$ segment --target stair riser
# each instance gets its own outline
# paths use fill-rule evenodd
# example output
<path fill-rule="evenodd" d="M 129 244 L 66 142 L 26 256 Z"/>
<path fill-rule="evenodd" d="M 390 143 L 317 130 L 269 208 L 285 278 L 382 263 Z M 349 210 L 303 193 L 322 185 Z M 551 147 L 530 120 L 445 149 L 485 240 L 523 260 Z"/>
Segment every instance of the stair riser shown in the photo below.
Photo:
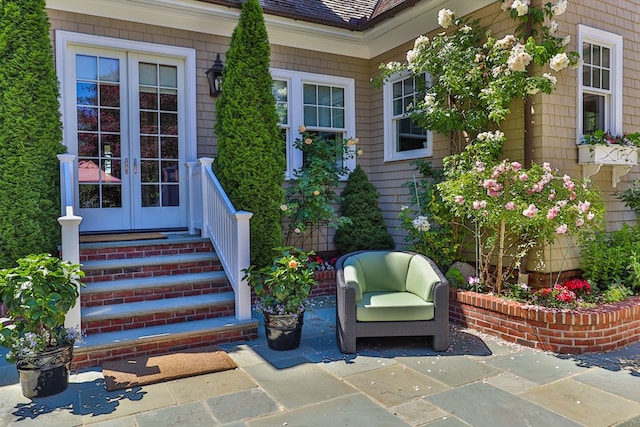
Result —
<path fill-rule="evenodd" d="M 224 304 L 210 307 L 159 313 L 130 317 L 115 318 L 106 320 L 91 321 L 83 322 L 83 327 L 87 335 L 105 332 L 110 332 L 177 323 L 228 316 L 234 315 L 234 304 Z"/>
<path fill-rule="evenodd" d="M 213 252 L 212 245 L 208 242 L 179 243 L 164 245 L 158 245 L 136 246 L 134 241 L 131 246 L 90 249 L 85 249 L 81 248 L 80 255 L 80 263 L 88 261 L 117 259 L 136 258 L 141 258 L 153 256 L 185 254 L 194 253 Z"/>
<path fill-rule="evenodd" d="M 206 261 L 180 264 L 170 265 L 156 265 L 109 269 L 89 270 L 85 272 L 85 276 L 82 282 L 89 283 L 100 282 L 134 278 L 153 277 L 169 275 L 173 275 L 219 271 L 223 270 L 221 266 L 216 260 Z"/>
<path fill-rule="evenodd" d="M 89 295 L 85 294 L 81 296 L 81 307 L 87 307 L 100 306 L 136 302 L 148 300 L 175 298 L 225 292 L 232 292 L 231 286 L 227 283 L 205 283 L 199 284 L 168 286 L 144 289 L 113 292 L 98 293 Z"/>
<path fill-rule="evenodd" d="M 171 337 L 163 341 L 148 343 L 137 345 L 124 345 L 120 347 L 110 349 L 92 350 L 85 351 L 81 349 L 74 350 L 74 356 L 72 362 L 72 369 L 78 369 L 100 365 L 104 360 L 121 359 L 145 355 L 153 355 L 211 345 L 223 344 L 233 342 L 257 339 L 258 335 L 257 327 L 252 327 L 248 328 L 240 328 L 213 333 L 186 337 Z"/>

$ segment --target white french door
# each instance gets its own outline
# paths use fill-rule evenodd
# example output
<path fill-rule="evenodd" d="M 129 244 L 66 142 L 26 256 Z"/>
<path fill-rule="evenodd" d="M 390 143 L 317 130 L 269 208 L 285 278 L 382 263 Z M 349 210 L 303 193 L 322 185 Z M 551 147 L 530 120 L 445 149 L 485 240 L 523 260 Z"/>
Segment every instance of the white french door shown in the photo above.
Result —
<path fill-rule="evenodd" d="M 122 50 L 112 50 L 81 46 L 69 46 L 66 51 L 65 136 L 69 152 L 77 156 L 77 185 L 76 210 L 83 220 L 80 226 L 81 231 L 95 231 L 173 228 L 185 227 L 187 220 L 186 201 L 185 146 L 185 65 L 183 59 L 144 54 Z"/>

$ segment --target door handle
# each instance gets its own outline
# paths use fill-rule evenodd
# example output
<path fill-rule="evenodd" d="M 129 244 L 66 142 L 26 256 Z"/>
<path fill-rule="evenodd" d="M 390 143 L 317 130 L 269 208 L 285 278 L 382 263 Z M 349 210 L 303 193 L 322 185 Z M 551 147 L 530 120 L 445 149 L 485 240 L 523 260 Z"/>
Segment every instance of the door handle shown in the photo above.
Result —
<path fill-rule="evenodd" d="M 124 166 L 125 170 L 125 174 L 128 174 L 129 172 L 129 159 L 127 158 L 125 158 L 125 164 Z"/>
<path fill-rule="evenodd" d="M 137 159 L 134 159 L 133 172 L 133 174 L 137 174 Z"/>

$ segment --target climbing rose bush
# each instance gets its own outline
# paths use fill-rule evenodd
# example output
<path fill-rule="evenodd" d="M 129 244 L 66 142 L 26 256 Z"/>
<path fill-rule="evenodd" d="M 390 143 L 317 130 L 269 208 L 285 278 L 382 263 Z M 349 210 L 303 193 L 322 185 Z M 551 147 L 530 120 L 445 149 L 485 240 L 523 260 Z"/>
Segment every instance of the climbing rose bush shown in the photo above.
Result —
<path fill-rule="evenodd" d="M 534 164 L 526 170 L 519 162 L 504 160 L 492 166 L 478 160 L 471 170 L 438 184 L 444 201 L 461 221 L 460 225 L 469 227 L 476 235 L 481 249 L 478 260 L 481 283 L 497 283 L 496 291 L 500 293 L 500 284 L 513 275 L 527 251 L 540 243 L 554 243 L 559 236 L 578 237 L 584 233 L 601 228 L 604 214 L 604 205 L 601 195 L 589 180 L 575 179 L 553 167 L 550 163 Z M 508 264 L 502 266 L 502 276 L 493 280 L 491 264 L 497 256 L 499 260 L 508 253 Z"/>

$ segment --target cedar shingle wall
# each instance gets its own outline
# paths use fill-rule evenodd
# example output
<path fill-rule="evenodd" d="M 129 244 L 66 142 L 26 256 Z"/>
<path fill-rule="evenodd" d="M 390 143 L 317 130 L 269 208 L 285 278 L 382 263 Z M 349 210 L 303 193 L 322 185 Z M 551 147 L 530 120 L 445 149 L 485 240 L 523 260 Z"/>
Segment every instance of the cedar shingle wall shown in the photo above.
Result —
<path fill-rule="evenodd" d="M 413 171 L 409 161 L 384 162 L 382 90 L 370 87 L 369 80 L 378 75 L 378 64 L 394 60 L 404 60 L 406 51 L 413 46 L 410 42 L 369 61 L 281 46 L 272 46 L 271 59 L 272 67 L 355 78 L 356 82 L 356 135 L 360 140 L 365 154 L 357 159 L 380 192 L 380 203 L 389 229 L 399 247 L 405 246 L 397 217 L 401 205 L 408 204 L 409 191 L 401 185 L 412 179 Z M 229 42 L 228 38 L 199 33 L 57 11 L 48 11 L 53 29 L 58 29 L 194 48 L 197 53 L 197 120 L 198 156 L 215 156 L 215 136 L 213 135 L 215 100 L 208 95 L 208 88 L 204 72 L 211 64 L 217 52 L 226 52 Z M 608 0 L 611 5 L 605 6 L 601 0 L 572 0 L 569 4 L 566 14 L 558 18 L 559 34 L 572 36 L 571 50 L 579 50 L 576 44 L 578 23 L 620 34 L 624 37 L 624 96 L 623 100 L 624 130 L 629 132 L 640 131 L 640 38 L 633 28 L 640 20 L 640 7 L 636 0 Z M 548 161 L 573 176 L 581 176 L 581 168 L 577 165 L 576 134 L 576 70 L 565 70 L 558 74 L 558 89 L 553 95 L 537 95 L 534 99 L 534 162 Z M 611 186 L 610 169 L 605 166 L 594 178 L 608 201 L 608 229 L 620 228 L 622 223 L 636 220 L 636 214 L 623 206 L 614 196 L 615 190 Z M 512 114 L 502 127 L 508 137 L 504 155 L 513 160 L 523 160 L 523 107 L 519 101 L 512 106 Z M 495 35 L 500 36 L 513 30 L 514 24 L 499 8 L 498 2 L 477 12 L 474 17 L 491 23 Z M 437 135 L 434 140 L 434 156 L 431 160 L 437 166 L 441 166 L 441 158 L 449 153 L 449 144 L 445 137 Z M 631 180 L 640 178 L 637 165 L 618 185 L 619 192 L 625 190 Z M 572 254 L 565 262 L 564 269 L 576 268 L 579 259 L 576 251 L 568 251 Z M 561 248 L 551 253 L 552 266 L 560 264 L 565 250 Z"/>

